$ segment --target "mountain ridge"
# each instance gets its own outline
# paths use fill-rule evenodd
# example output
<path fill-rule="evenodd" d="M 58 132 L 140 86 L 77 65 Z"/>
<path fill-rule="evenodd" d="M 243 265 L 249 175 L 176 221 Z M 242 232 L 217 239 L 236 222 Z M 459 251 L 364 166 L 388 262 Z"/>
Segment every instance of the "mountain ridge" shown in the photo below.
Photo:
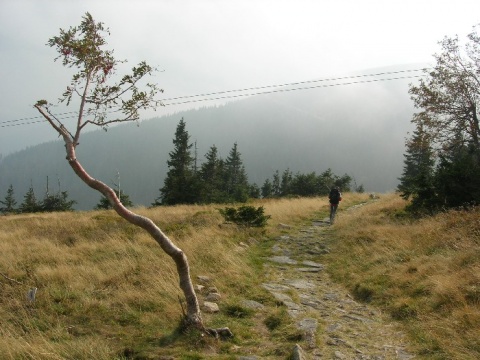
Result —
<path fill-rule="evenodd" d="M 230 102 L 223 105 L 192 109 L 143 121 L 139 124 L 122 124 L 111 128 L 106 132 L 99 130 L 83 133 L 77 152 L 79 160 L 91 175 L 111 185 L 118 182 L 119 172 L 121 186 L 135 204 L 148 206 L 159 194 L 167 168 L 168 153 L 174 148 L 172 142 L 177 124 L 183 117 L 192 143 L 196 142 L 200 161 L 211 146 L 216 145 L 222 158 L 226 158 L 233 144 L 237 142 L 250 182 L 260 185 L 277 170 L 281 172 L 287 168 L 296 173 L 322 172 L 330 168 L 337 175 L 349 174 L 368 191 L 384 192 L 395 188 L 403 165 L 404 139 L 410 129 L 413 106 L 408 95 L 408 81 L 397 80 L 259 95 Z M 18 204 L 31 185 L 40 199 L 44 194 L 47 175 L 50 179 L 51 190 L 59 189 L 68 191 L 70 198 L 78 202 L 77 209 L 92 209 L 101 196 L 81 182 L 70 169 L 65 159 L 63 144 L 58 140 L 37 145 L 6 156 L 0 161 L 0 199 L 5 194 L 9 185 L 13 185 Z"/>

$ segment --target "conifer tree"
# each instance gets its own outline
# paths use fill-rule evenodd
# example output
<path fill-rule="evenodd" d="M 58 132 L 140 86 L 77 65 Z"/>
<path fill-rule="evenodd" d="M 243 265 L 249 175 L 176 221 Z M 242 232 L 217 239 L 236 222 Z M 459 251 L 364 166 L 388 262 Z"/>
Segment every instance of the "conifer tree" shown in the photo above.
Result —
<path fill-rule="evenodd" d="M 37 200 L 36 197 L 33 187 L 34 186 L 30 186 L 29 190 L 27 192 L 24 196 L 24 199 L 19 209 L 21 213 L 32 213 L 40 211 L 40 205 Z"/>
<path fill-rule="evenodd" d="M 206 160 L 201 166 L 199 173 L 199 177 L 201 182 L 200 193 L 200 201 L 203 203 L 221 203 L 225 201 L 225 195 L 222 188 L 222 183 L 224 171 L 224 161 L 219 157 L 217 148 L 214 144 L 205 155 Z"/>
<path fill-rule="evenodd" d="M 334 185 L 340 188 L 342 191 L 347 192 L 351 190 L 351 185 L 352 177 L 347 174 L 342 175 L 344 176 L 335 176 Z"/>
<path fill-rule="evenodd" d="M 16 212 L 17 211 L 15 207 L 17 203 L 14 196 L 14 192 L 13 185 L 11 184 L 8 189 L 4 201 L 0 201 L 0 204 L 3 204 L 4 206 L 0 208 L 0 212 L 4 213 L 5 214 L 11 214 Z"/>
<path fill-rule="evenodd" d="M 253 199 L 257 199 L 261 198 L 261 191 L 259 187 L 256 183 L 254 183 L 249 186 L 249 197 Z"/>
<path fill-rule="evenodd" d="M 47 193 L 42 201 L 39 205 L 39 211 L 44 212 L 56 212 L 69 211 L 73 211 L 73 205 L 77 202 L 74 200 L 68 200 L 68 191 L 62 191 L 57 193 L 51 194 Z"/>
<path fill-rule="evenodd" d="M 290 194 L 291 190 L 291 185 L 293 177 L 293 175 L 290 169 L 286 169 L 282 174 L 280 188 L 280 195 L 282 196 L 286 196 Z"/>
<path fill-rule="evenodd" d="M 196 202 L 197 198 L 197 192 L 195 174 L 193 169 L 194 161 L 191 151 L 193 144 L 189 143 L 190 137 L 186 128 L 186 124 L 183 117 L 177 126 L 174 140 L 173 138 L 174 149 L 169 154 L 170 158 L 167 163 L 169 169 L 164 181 L 164 185 L 160 190 L 161 193 L 160 198 L 156 199 L 154 205 L 158 205 L 191 204 Z"/>
<path fill-rule="evenodd" d="M 119 191 L 115 189 L 114 191 L 121 202 L 125 207 L 132 207 L 133 205 L 132 201 L 130 199 L 129 195 L 122 191 L 122 192 Z M 113 208 L 109 200 L 104 196 L 102 196 L 98 204 L 93 208 L 96 210 L 106 210 L 111 209 Z"/>
<path fill-rule="evenodd" d="M 49 179 L 47 175 L 47 181 L 45 195 L 43 200 L 39 204 L 39 211 L 44 212 L 54 212 L 69 211 L 73 211 L 73 205 L 77 202 L 73 200 L 68 200 L 68 191 L 60 191 L 60 181 L 59 184 L 59 188 L 57 193 L 50 194 Z"/>
<path fill-rule="evenodd" d="M 402 198 L 407 199 L 412 198 L 412 204 L 413 208 L 418 209 L 426 206 L 433 201 L 435 191 L 434 188 L 434 167 L 435 161 L 431 143 L 431 137 L 424 129 L 421 123 L 419 123 L 411 138 L 406 141 L 406 152 L 404 155 L 404 166 L 402 175 L 399 179 L 400 183 L 397 188 Z"/>
<path fill-rule="evenodd" d="M 319 190 L 321 195 L 325 195 L 329 194 L 331 188 L 335 186 L 335 182 L 336 176 L 330 168 L 328 168 L 328 169 L 319 175 Z M 343 188 L 342 191 L 344 191 Z"/>
<path fill-rule="evenodd" d="M 308 174 L 297 173 L 294 177 L 292 181 L 292 192 L 294 195 L 305 196 L 313 196 L 318 195 L 319 191 L 319 187 L 318 176 L 314 173 L 316 172 L 312 172 Z"/>
<path fill-rule="evenodd" d="M 268 198 L 272 197 L 273 191 L 271 180 L 267 178 L 264 182 L 261 188 L 261 193 L 263 198 Z"/>
<path fill-rule="evenodd" d="M 238 150 L 238 144 L 235 142 L 225 162 L 225 179 L 226 191 L 229 201 L 240 202 L 246 202 L 248 198 L 249 190 L 248 178 L 241 158 L 241 154 Z"/>
<path fill-rule="evenodd" d="M 435 208 L 452 207 L 459 207 L 471 205 L 478 205 L 480 202 L 480 164 L 479 160 L 480 152 L 471 145 L 464 146 L 455 148 L 440 155 L 439 163 L 436 170 L 435 177 L 435 197 L 432 196 L 431 207 Z"/>
<path fill-rule="evenodd" d="M 274 197 L 280 197 L 281 193 L 280 175 L 278 170 L 277 169 L 273 175 L 272 186 L 272 192 Z"/>

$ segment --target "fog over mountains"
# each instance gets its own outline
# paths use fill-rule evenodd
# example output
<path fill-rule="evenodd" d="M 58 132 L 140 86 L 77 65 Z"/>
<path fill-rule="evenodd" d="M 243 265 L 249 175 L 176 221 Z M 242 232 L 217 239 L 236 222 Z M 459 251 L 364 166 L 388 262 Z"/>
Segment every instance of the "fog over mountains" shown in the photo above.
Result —
<path fill-rule="evenodd" d="M 159 195 L 167 169 L 167 161 L 172 150 L 175 130 L 180 118 L 184 118 L 192 143 L 196 142 L 199 166 L 211 145 L 216 145 L 222 158 L 226 158 L 233 144 L 237 142 L 250 182 L 261 186 L 266 178 L 271 178 L 276 169 L 281 172 L 288 168 L 295 173 L 323 172 L 330 167 L 336 175 L 350 174 L 358 185 L 363 184 L 367 191 L 382 192 L 396 189 L 402 170 L 405 137 L 412 128 L 410 123 L 414 110 L 408 92 L 408 84 L 416 80 L 408 79 L 326 87 L 254 96 L 234 101 L 222 106 L 207 107 L 143 121 L 138 127 L 134 124 L 121 124 L 106 131 L 98 130 L 83 134 L 77 149 L 77 157 L 89 174 L 111 185 L 118 182 L 116 173 L 120 173 L 120 186 L 136 205 L 150 205 Z M 61 140 L 33 146 L 6 156 L 0 161 L 0 200 L 4 198 L 9 184 L 13 185 L 17 204 L 21 203 L 28 188 L 33 185 L 37 198 L 43 198 L 48 176 L 50 192 L 68 190 L 69 198 L 77 201 L 76 209 L 91 209 L 99 202 L 100 194 L 89 188 L 76 177 L 65 159 L 65 151 Z"/>

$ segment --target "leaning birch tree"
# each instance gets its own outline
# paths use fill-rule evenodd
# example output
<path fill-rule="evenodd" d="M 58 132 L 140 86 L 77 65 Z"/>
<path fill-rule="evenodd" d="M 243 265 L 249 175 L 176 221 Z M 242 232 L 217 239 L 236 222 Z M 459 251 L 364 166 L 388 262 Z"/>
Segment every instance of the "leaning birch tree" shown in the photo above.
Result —
<path fill-rule="evenodd" d="M 66 159 L 75 173 L 86 185 L 99 192 L 108 199 L 116 213 L 129 222 L 146 230 L 161 247 L 175 262 L 179 278 L 179 284 L 187 302 L 183 321 L 186 326 L 192 326 L 211 333 L 213 329 L 205 329 L 202 319 L 198 300 L 192 284 L 188 261 L 184 252 L 171 241 L 151 219 L 128 210 L 121 202 L 114 190 L 101 181 L 92 177 L 82 166 L 76 155 L 76 149 L 79 144 L 81 133 L 87 126 L 97 126 L 105 129 L 111 124 L 138 120 L 140 109 L 155 109 L 162 104 L 155 96 L 162 91 L 154 84 L 147 83 L 140 88 L 141 84 L 148 77 L 156 70 L 143 61 L 132 69 L 131 73 L 120 78 L 116 83 L 113 79 L 118 64 L 125 62 L 114 58 L 113 51 L 104 49 L 109 31 L 101 22 L 96 22 L 89 13 L 85 13 L 79 27 L 72 27 L 68 30 L 60 29 L 60 35 L 50 38 L 47 44 L 58 52 L 57 60 L 61 60 L 63 65 L 76 71 L 70 84 L 58 101 L 70 105 L 74 103 L 79 105 L 77 121 L 70 129 L 52 111 L 52 104 L 45 100 L 39 100 L 34 106 L 64 141 L 66 149 Z"/>

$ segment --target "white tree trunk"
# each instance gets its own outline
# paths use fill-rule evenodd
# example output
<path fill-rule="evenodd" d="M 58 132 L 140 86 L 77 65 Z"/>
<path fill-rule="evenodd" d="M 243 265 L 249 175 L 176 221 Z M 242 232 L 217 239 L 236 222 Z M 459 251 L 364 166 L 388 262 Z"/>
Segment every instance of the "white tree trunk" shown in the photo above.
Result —
<path fill-rule="evenodd" d="M 111 203 L 116 213 L 129 222 L 146 230 L 161 247 L 174 261 L 176 265 L 179 278 L 179 285 L 184 294 L 186 302 L 186 317 L 185 321 L 187 326 L 191 325 L 199 328 L 204 329 L 198 300 L 194 290 L 190 275 L 190 271 L 188 261 L 185 253 L 172 242 L 151 219 L 134 213 L 126 208 L 120 201 L 113 190 L 104 183 L 91 177 L 84 169 L 76 158 L 75 152 L 75 148 L 68 134 L 62 133 L 66 144 L 67 160 L 74 171 L 87 185 L 103 194 Z"/>

